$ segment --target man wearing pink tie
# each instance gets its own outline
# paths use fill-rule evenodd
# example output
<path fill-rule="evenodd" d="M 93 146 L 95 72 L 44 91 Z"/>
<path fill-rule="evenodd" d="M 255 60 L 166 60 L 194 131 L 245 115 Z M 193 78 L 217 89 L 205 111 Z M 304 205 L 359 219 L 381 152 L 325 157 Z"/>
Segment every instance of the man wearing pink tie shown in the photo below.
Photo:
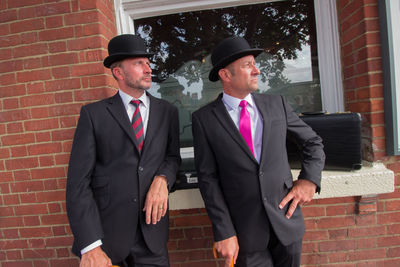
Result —
<path fill-rule="evenodd" d="M 313 199 L 314 193 L 320 191 L 321 172 L 323 168 L 325 157 L 321 138 L 295 114 L 291 108 L 281 96 L 254 94 L 258 87 L 259 70 L 255 65 L 255 57 L 264 50 L 250 47 L 246 40 L 240 37 L 231 37 L 225 39 L 216 46 L 211 57 L 213 67 L 208 77 L 212 81 L 221 80 L 224 92 L 214 101 L 193 113 L 192 122 L 194 141 L 195 161 L 200 190 L 208 213 L 212 222 L 216 251 L 225 258 L 225 266 L 230 266 L 232 260 L 236 266 L 256 267 L 278 267 L 300 266 L 302 239 L 305 230 L 304 221 L 300 207 Z M 286 150 L 286 138 L 293 139 L 302 149 L 302 168 L 297 181 L 293 181 Z"/>

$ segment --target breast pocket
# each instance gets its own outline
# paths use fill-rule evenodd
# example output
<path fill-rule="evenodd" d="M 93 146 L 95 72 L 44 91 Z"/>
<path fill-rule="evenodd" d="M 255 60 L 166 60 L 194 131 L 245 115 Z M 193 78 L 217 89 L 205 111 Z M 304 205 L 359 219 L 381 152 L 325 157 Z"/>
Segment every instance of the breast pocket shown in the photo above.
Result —
<path fill-rule="evenodd" d="M 105 176 L 97 176 L 93 178 L 91 186 L 93 191 L 94 197 L 99 209 L 101 210 L 105 209 L 109 205 L 110 199 L 110 192 L 109 177 Z"/>

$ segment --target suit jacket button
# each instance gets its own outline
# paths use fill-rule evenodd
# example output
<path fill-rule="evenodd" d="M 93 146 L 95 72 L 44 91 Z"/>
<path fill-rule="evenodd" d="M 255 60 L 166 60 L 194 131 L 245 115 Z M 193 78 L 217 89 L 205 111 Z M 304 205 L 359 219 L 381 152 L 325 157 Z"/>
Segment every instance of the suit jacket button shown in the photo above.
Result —
<path fill-rule="evenodd" d="M 132 200 L 132 202 L 137 202 L 137 198 L 133 197 Z"/>
<path fill-rule="evenodd" d="M 267 201 L 267 197 L 263 197 L 263 200 L 266 201 Z"/>
<path fill-rule="evenodd" d="M 143 171 L 144 170 L 142 166 L 139 166 L 138 170 L 139 168 L 139 171 Z"/>

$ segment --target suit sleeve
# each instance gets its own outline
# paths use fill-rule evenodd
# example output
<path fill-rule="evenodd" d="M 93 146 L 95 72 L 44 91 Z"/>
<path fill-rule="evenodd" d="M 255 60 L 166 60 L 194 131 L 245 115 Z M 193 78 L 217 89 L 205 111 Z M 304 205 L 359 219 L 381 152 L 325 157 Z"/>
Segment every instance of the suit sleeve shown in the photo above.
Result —
<path fill-rule="evenodd" d="M 218 176 L 218 169 L 215 156 L 207 139 L 205 131 L 201 123 L 194 113 L 192 119 L 192 126 L 194 145 L 195 162 L 199 183 L 199 187 L 203 200 L 204 200 L 206 209 L 211 220 L 212 224 L 215 241 L 220 241 L 236 235 L 236 231 L 232 222 L 230 214 L 221 189 Z"/>
<path fill-rule="evenodd" d="M 91 187 L 91 178 L 96 159 L 96 145 L 92 123 L 89 114 L 86 109 L 82 107 L 73 142 L 68 171 L 66 194 L 66 201 L 67 213 L 70 225 L 72 231 L 79 250 L 100 239 L 103 237 L 103 233 L 97 205 L 94 199 Z"/>
<path fill-rule="evenodd" d="M 301 163 L 301 169 L 298 179 L 306 179 L 312 182 L 317 185 L 317 192 L 320 193 L 321 181 L 321 172 L 324 167 L 325 159 L 325 152 L 324 154 L 322 139 L 305 123 L 301 120 L 286 101 L 282 98 L 282 99 L 286 114 L 288 127 L 288 138 L 295 142 L 299 146 L 301 153 L 302 162 Z"/>
<path fill-rule="evenodd" d="M 168 182 L 169 191 L 176 181 L 176 177 L 181 161 L 180 152 L 179 129 L 179 122 L 178 111 L 176 107 L 173 107 L 171 113 L 171 120 L 169 124 L 168 139 L 167 150 L 164 161 L 159 168 L 156 175 L 163 175 L 167 178 Z"/>

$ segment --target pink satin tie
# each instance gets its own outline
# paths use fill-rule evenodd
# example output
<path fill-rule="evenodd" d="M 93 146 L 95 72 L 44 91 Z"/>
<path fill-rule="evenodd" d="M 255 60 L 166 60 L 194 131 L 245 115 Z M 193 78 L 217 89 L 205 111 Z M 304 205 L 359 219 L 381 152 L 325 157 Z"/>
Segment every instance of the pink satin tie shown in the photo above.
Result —
<path fill-rule="evenodd" d="M 241 107 L 240 120 L 239 126 L 240 132 L 248 145 L 250 149 L 254 156 L 254 151 L 252 137 L 251 128 L 251 124 L 250 115 L 247 109 L 247 101 L 243 100 L 242 100 L 239 105 Z"/>

